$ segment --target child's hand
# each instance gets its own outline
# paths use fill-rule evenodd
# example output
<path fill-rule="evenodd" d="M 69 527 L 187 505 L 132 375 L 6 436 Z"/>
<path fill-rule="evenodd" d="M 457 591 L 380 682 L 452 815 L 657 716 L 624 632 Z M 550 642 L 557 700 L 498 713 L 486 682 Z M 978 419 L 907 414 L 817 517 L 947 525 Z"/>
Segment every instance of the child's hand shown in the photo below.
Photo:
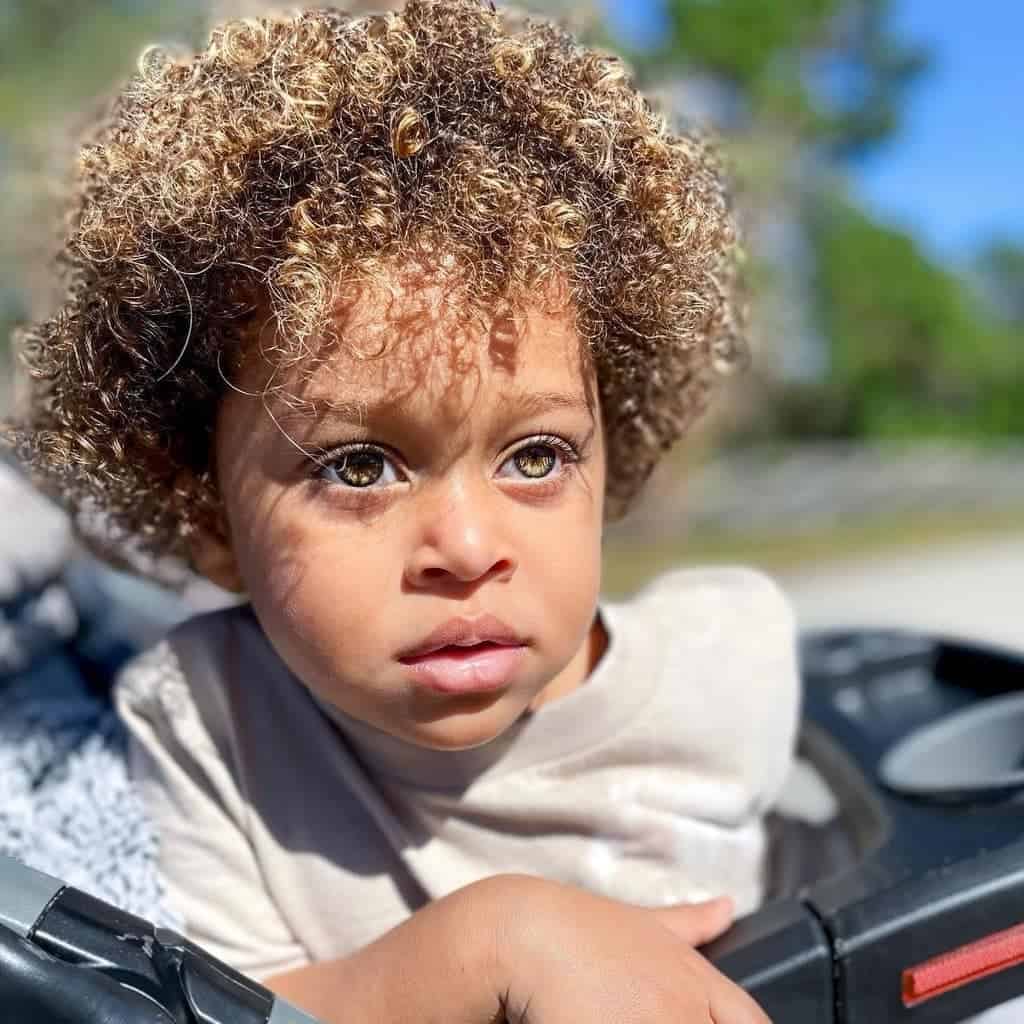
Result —
<path fill-rule="evenodd" d="M 368 946 L 346 959 L 315 964 L 268 981 L 270 988 L 327 1022 L 376 1021 L 387 1024 L 605 1024 L 767 1024 L 768 1019 L 749 996 L 709 964 L 693 947 L 720 935 L 731 923 L 732 909 L 728 899 L 661 909 L 640 908 L 589 894 L 583 890 L 527 876 L 505 875 L 485 879 L 433 902 Z"/>
<path fill-rule="evenodd" d="M 505 1019 L 512 1024 L 575 1024 L 613 1020 L 618 1024 L 766 1024 L 768 1018 L 745 992 L 711 966 L 694 948 L 725 932 L 732 920 L 731 902 L 726 899 L 660 909 L 641 908 L 594 896 L 578 889 L 538 880 L 513 878 L 491 880 L 494 886 L 509 885 L 508 915 L 499 925 L 496 984 L 501 994 Z"/>

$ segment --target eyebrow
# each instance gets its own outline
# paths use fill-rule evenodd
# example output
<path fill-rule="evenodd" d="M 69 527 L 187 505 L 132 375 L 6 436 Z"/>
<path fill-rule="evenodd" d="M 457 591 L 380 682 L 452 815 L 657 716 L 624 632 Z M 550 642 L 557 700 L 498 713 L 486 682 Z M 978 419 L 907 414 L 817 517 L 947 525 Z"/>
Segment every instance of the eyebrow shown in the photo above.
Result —
<path fill-rule="evenodd" d="M 498 402 L 503 412 L 513 412 L 525 419 L 552 410 L 565 410 L 581 412 L 592 418 L 593 410 L 583 395 L 554 391 L 516 392 L 503 394 Z M 343 402 L 331 402 L 314 398 L 312 402 L 317 418 L 362 425 L 380 415 L 393 413 L 395 407 L 393 402 L 373 403 Z"/>
<path fill-rule="evenodd" d="M 521 392 L 503 396 L 500 405 L 511 408 L 525 416 L 532 416 L 553 409 L 566 409 L 572 411 L 580 411 L 592 416 L 592 411 L 585 398 L 579 395 L 563 392 L 546 391 L 542 392 Z"/>

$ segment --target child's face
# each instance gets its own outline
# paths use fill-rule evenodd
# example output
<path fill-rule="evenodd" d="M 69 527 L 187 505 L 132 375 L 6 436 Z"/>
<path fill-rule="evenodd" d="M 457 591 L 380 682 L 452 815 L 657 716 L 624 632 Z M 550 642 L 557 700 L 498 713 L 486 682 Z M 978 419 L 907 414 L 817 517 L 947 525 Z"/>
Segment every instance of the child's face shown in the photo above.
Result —
<path fill-rule="evenodd" d="M 323 699 L 387 732 L 423 746 L 453 749 L 477 745 L 498 736 L 530 706 L 572 689 L 584 680 L 601 645 L 596 619 L 605 474 L 604 441 L 591 370 L 583 368 L 571 313 L 547 302 L 484 325 L 462 321 L 436 280 L 395 277 L 341 307 L 342 342 L 321 355 L 314 369 L 285 374 L 283 394 L 317 404 L 316 413 L 283 397 L 262 401 L 233 392 L 225 399 L 217 425 L 216 457 L 231 539 L 229 558 L 271 642 L 296 674 Z M 251 371 L 238 382 L 243 391 L 256 391 L 267 376 Z"/>

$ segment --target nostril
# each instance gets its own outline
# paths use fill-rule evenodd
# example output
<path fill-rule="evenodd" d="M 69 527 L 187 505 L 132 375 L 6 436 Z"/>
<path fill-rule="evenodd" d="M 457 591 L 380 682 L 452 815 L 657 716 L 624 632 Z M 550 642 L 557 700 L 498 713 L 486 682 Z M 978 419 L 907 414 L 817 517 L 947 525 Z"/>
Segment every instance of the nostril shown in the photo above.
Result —
<path fill-rule="evenodd" d="M 410 582 L 417 582 L 421 585 L 442 584 L 447 586 L 455 583 L 470 584 L 478 584 L 490 579 L 508 579 L 513 575 L 516 563 L 513 559 L 499 558 L 488 565 L 483 561 L 476 564 L 469 562 L 447 561 L 441 558 L 431 558 L 418 565 L 409 565 L 408 578 Z"/>

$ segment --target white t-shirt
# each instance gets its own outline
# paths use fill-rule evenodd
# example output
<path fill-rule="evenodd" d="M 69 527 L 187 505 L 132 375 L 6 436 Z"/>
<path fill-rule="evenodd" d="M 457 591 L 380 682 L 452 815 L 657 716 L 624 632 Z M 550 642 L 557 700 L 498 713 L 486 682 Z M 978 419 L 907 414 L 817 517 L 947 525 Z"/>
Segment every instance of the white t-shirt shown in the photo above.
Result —
<path fill-rule="evenodd" d="M 342 956 L 378 937 L 423 903 L 490 874 L 513 872 L 541 875 L 627 901 L 657 905 L 730 893 L 742 915 L 761 901 L 766 842 L 762 818 L 780 790 L 792 760 L 800 708 L 793 615 L 777 587 L 755 571 L 727 568 L 669 572 L 626 603 L 603 603 L 599 611 L 609 636 L 609 646 L 583 687 L 522 717 L 504 735 L 474 750 L 451 752 L 417 748 L 321 704 L 277 656 L 247 606 L 194 618 L 123 670 L 116 689 L 117 707 L 131 734 L 130 764 L 161 838 L 160 862 L 171 904 L 183 917 L 185 935 L 257 979 L 311 962 Z"/>

